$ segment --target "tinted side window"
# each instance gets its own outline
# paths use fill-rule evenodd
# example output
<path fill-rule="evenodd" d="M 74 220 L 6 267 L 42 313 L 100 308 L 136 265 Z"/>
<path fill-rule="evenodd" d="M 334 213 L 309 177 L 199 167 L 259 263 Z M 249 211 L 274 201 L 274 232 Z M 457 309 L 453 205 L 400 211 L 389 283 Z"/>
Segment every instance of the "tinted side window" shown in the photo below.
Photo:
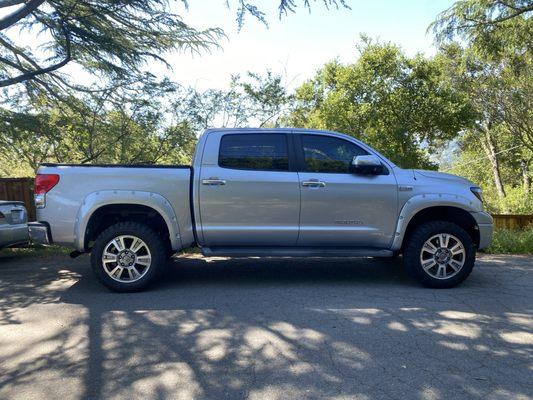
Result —
<path fill-rule="evenodd" d="M 240 169 L 289 171 L 289 165 L 287 139 L 285 134 L 230 134 L 222 137 L 221 140 L 219 154 L 219 166 L 229 168 Z"/>
<path fill-rule="evenodd" d="M 368 155 L 366 151 L 355 144 L 339 138 L 316 135 L 302 135 L 301 137 L 304 153 L 306 171 L 313 172 L 348 173 L 350 164 L 354 156 L 363 155 Z"/>

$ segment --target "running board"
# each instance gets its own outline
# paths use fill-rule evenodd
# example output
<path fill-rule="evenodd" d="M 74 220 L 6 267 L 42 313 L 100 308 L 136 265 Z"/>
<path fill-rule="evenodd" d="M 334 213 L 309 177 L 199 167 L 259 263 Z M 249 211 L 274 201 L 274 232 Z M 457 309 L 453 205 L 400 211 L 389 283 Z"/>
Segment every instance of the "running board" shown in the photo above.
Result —
<path fill-rule="evenodd" d="M 246 257 L 393 257 L 393 251 L 385 249 L 365 248 L 329 247 L 315 248 L 317 247 L 209 247 L 211 248 L 203 247 L 201 249 L 203 256 Z"/>

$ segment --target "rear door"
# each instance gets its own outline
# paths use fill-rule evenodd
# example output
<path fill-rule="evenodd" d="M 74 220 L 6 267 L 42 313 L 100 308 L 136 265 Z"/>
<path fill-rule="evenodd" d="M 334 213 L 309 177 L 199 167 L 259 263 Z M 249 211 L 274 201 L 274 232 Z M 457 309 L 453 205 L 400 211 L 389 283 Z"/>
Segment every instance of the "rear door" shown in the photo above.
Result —
<path fill-rule="evenodd" d="M 200 175 L 199 195 L 201 234 L 202 244 L 207 247 L 218 246 L 294 246 L 297 240 L 299 225 L 299 187 L 298 174 L 293 169 L 288 134 L 281 132 L 210 132 L 203 153 Z"/>
<path fill-rule="evenodd" d="M 301 197 L 301 206 L 300 229 L 298 246 L 338 246 L 383 248 L 388 246 L 393 238 L 397 213 L 397 184 L 392 170 L 387 168 L 385 175 L 357 175 L 349 172 L 349 165 L 354 156 L 369 154 L 365 149 L 353 142 L 338 136 L 322 134 L 302 134 L 295 137 L 300 161 L 299 170 Z"/>

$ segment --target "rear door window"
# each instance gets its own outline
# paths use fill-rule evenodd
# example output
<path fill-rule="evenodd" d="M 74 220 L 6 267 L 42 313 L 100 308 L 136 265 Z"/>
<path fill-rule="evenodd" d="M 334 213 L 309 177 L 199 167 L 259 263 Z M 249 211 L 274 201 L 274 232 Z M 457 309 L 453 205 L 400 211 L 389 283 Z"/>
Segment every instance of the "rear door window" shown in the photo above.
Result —
<path fill-rule="evenodd" d="M 286 134 L 264 134 L 232 134 L 224 135 L 221 139 L 219 153 L 219 166 L 226 168 L 252 170 L 289 171 L 289 161 L 287 139 Z"/>

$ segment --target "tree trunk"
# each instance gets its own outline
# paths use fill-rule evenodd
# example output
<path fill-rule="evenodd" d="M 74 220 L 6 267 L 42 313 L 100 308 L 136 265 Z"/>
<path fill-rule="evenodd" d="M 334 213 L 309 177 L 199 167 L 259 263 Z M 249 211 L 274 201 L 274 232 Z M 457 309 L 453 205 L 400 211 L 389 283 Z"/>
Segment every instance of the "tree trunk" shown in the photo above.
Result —
<path fill-rule="evenodd" d="M 484 138 L 481 142 L 484 149 L 490 162 L 494 181 L 498 196 L 501 199 L 505 198 L 506 194 L 501 178 L 500 165 L 495 143 L 490 133 L 490 129 L 483 129 Z"/>
<path fill-rule="evenodd" d="M 523 186 L 524 192 L 526 195 L 530 193 L 531 189 L 531 178 L 529 174 L 529 163 L 525 160 L 521 160 L 520 163 L 522 173 L 523 181 Z"/>

